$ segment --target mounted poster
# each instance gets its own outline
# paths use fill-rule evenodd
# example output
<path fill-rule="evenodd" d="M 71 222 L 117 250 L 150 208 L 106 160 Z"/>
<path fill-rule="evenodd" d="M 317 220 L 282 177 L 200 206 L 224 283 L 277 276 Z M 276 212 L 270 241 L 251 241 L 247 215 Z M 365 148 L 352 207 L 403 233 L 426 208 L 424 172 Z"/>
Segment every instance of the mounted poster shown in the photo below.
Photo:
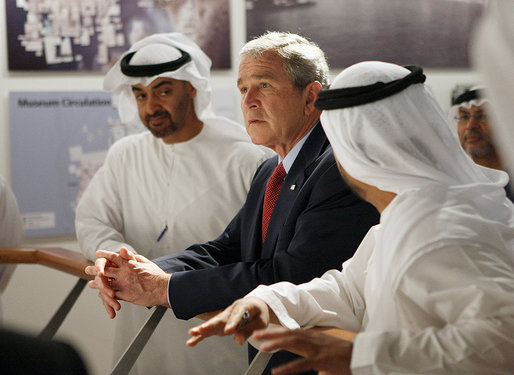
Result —
<path fill-rule="evenodd" d="M 309 38 L 318 44 L 326 54 L 331 68 L 343 68 L 358 62 L 368 60 L 377 60 L 396 63 L 401 65 L 414 64 L 432 68 L 466 68 L 470 66 L 468 47 L 472 31 L 484 9 L 487 0 L 246 0 L 247 24 L 247 40 L 260 35 L 268 30 L 293 32 Z"/>
<path fill-rule="evenodd" d="M 229 0 L 205 0 L 200 2 L 195 0 L 133 0 L 129 1 L 113 0 L 5 0 L 8 43 L 8 67 L 10 71 L 44 70 L 69 71 L 106 71 L 115 60 L 136 41 L 154 33 L 177 31 L 194 39 L 213 61 L 213 69 L 230 69 L 230 60 Z"/>
<path fill-rule="evenodd" d="M 99 91 L 75 91 L 23 92 L 9 92 L 10 137 L 12 189 L 17 199 L 24 226 L 25 238 L 71 235 L 75 233 L 74 222 L 77 203 L 92 177 L 101 166 L 109 148 L 116 141 L 128 135 L 146 130 L 141 122 L 123 123 L 119 119 L 117 106 L 118 94 Z M 234 90 L 216 89 L 213 94 L 213 109 L 217 114 L 235 119 L 238 112 Z"/>

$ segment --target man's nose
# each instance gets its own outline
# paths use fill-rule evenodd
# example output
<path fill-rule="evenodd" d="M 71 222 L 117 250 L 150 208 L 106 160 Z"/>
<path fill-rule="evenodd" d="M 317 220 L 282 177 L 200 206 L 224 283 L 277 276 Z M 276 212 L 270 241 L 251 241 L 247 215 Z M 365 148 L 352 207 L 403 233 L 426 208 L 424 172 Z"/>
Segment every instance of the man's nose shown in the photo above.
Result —
<path fill-rule="evenodd" d="M 480 120 L 479 116 L 473 115 L 472 116 L 471 115 L 466 123 L 466 127 L 467 129 L 471 129 L 478 128 L 480 125 Z"/>
<path fill-rule="evenodd" d="M 257 92 L 254 88 L 249 88 L 247 92 L 245 94 L 242 103 L 243 107 L 250 108 L 254 108 L 258 106 L 259 102 Z"/>
<path fill-rule="evenodd" d="M 146 103 L 146 109 L 147 113 L 151 115 L 158 111 L 162 109 L 162 107 L 158 98 L 153 97 L 149 97 Z"/>

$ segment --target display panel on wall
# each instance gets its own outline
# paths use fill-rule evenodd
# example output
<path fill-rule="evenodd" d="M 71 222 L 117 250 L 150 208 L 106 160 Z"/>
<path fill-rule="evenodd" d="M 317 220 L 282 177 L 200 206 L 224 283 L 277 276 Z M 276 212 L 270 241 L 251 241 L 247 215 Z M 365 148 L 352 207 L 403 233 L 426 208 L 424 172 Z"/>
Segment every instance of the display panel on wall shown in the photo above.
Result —
<path fill-rule="evenodd" d="M 318 43 L 326 54 L 331 68 L 343 68 L 358 62 L 368 60 L 378 60 L 402 64 L 416 64 L 426 67 L 455 67 L 464 68 L 470 66 L 468 48 L 472 30 L 483 11 L 486 0 L 246 0 L 247 16 L 247 36 L 248 40 L 269 30 L 286 31 L 300 34 Z"/>
<path fill-rule="evenodd" d="M 153 33 L 174 31 L 183 33 L 196 41 L 212 60 L 214 69 L 229 69 L 231 64 L 229 18 L 229 0 L 124 0 L 5 0 L 8 43 L 8 66 L 11 71 L 43 70 L 104 71 L 126 50 L 135 42 Z"/>
<path fill-rule="evenodd" d="M 79 197 L 96 171 L 102 164 L 110 144 L 129 133 L 141 131 L 142 127 L 122 124 L 113 105 L 112 94 L 103 92 L 13 92 L 9 94 L 10 110 L 11 171 L 13 190 L 17 198 L 24 225 L 25 237 L 36 237 L 73 234 L 75 210 Z"/>
<path fill-rule="evenodd" d="M 59 92 L 13 92 L 9 93 L 10 124 L 11 174 L 13 191 L 16 197 L 24 223 L 25 237 L 44 237 L 74 234 L 75 209 L 82 194 L 91 179 L 103 163 L 109 147 L 117 140 L 127 135 L 146 131 L 140 120 L 130 124 L 121 123 L 118 115 L 116 94 L 101 92 Z M 233 119 L 237 117 L 236 89 L 218 89 L 213 92 L 213 108 L 216 113 Z"/>

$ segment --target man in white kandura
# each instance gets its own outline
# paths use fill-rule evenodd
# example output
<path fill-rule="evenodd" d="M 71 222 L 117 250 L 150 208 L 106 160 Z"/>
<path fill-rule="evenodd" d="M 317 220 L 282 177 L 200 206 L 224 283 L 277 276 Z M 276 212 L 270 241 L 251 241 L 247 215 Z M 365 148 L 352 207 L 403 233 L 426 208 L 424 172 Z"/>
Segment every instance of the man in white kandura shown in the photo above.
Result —
<path fill-rule="evenodd" d="M 365 62 L 351 66 L 338 75 L 330 89 L 320 93 L 316 106 L 324 110 L 321 121 L 334 150 L 343 178 L 366 200 L 375 206 L 381 214 L 380 224 L 370 230 L 353 257 L 344 263 L 342 271 L 329 271 L 319 278 L 298 286 L 283 282 L 268 286 L 260 286 L 209 321 L 192 329 L 188 345 L 194 346 L 205 337 L 235 333 L 236 340 L 243 341 L 258 329 L 266 327 L 271 322 L 287 327 L 256 332 L 253 338 L 264 341 L 261 350 L 268 351 L 278 349 L 291 350 L 305 357 L 276 369 L 275 375 L 292 373 L 313 368 L 328 374 L 512 374 L 514 367 L 514 217 L 514 207 L 505 195 L 506 173 L 478 166 L 462 150 L 441 109 L 425 85 L 421 69 L 379 62 Z M 357 332 L 352 342 L 317 331 L 298 329 L 312 326 L 333 326 Z M 243 315 L 248 316 L 247 324 L 238 328 Z"/>
<path fill-rule="evenodd" d="M 82 252 L 91 260 L 96 260 L 95 250 L 102 249 L 118 252 L 122 247 L 151 259 L 178 252 L 195 243 L 209 240 L 220 234 L 242 205 L 257 167 L 270 155 L 252 143 L 243 126 L 223 117 L 216 116 L 211 109 L 210 60 L 191 40 L 180 34 L 154 34 L 134 44 L 105 76 L 104 87 L 107 91 L 120 91 L 119 113 L 123 121 L 133 121 L 138 115 L 150 132 L 125 137 L 112 146 L 104 164 L 91 181 L 78 205 L 76 220 L 76 230 Z M 245 349 L 229 341 L 210 344 L 193 351 L 183 345 L 193 321 L 176 320 L 171 311 L 164 317 L 137 361 L 131 374 L 191 374 L 214 373 L 239 374 L 247 366 Z M 115 359 L 119 358 L 136 334 L 150 312 L 144 307 L 126 303 L 120 312 L 115 333 Z"/>

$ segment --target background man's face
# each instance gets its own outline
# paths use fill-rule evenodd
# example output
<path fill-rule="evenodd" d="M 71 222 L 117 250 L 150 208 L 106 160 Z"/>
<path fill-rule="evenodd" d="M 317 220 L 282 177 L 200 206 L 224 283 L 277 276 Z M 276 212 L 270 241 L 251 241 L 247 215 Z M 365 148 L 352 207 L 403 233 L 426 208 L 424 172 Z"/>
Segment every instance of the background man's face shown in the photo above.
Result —
<path fill-rule="evenodd" d="M 468 109 L 464 107 L 459 108 L 458 116 L 460 119 L 458 122 L 458 133 L 461 145 L 468 154 L 473 157 L 482 157 L 488 154 L 494 150 L 489 130 L 489 125 L 485 111 L 485 105 L 480 106 L 473 106 Z"/>
<path fill-rule="evenodd" d="M 282 68 L 282 59 L 274 53 L 266 53 L 261 57 L 257 58 L 249 57 L 244 57 L 239 65 L 238 87 L 241 94 L 241 106 L 247 131 L 251 138 L 253 143 L 273 148 L 277 145 L 288 144 L 296 135 L 301 127 L 305 105 L 304 93 L 294 86 L 290 78 Z"/>
<path fill-rule="evenodd" d="M 152 133 L 156 138 L 165 138 L 172 135 L 183 127 L 187 119 L 189 111 L 193 108 L 193 100 L 195 91 L 192 87 L 189 82 L 165 78 L 157 78 L 149 86 L 144 86 L 140 84 L 132 86 L 132 90 L 136 100 L 140 117 L 143 123 Z"/>

